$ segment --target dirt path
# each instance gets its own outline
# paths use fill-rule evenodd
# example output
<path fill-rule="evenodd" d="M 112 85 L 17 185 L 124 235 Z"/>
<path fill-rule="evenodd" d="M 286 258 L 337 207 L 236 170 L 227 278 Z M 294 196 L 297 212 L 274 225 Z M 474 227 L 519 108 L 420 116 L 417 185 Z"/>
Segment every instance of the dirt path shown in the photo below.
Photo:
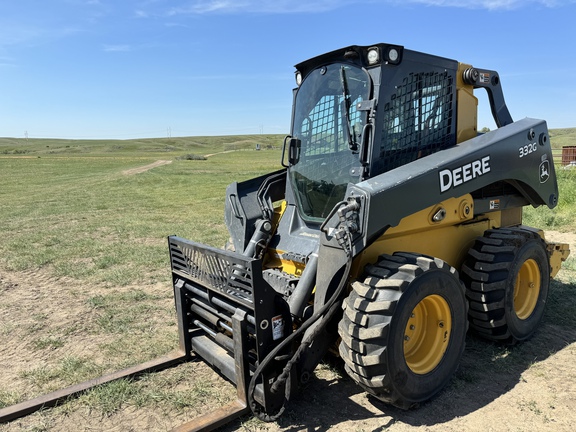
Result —
<path fill-rule="evenodd" d="M 157 167 L 170 164 L 174 161 L 171 160 L 159 160 L 150 164 L 143 166 L 122 171 L 122 174 L 127 175 L 134 175 L 138 174 L 143 173 Z M 205 158 L 220 154 L 229 153 L 237 150 L 228 150 L 220 152 L 204 155 Z"/>
<path fill-rule="evenodd" d="M 224 151 L 215 153 L 209 154 L 204 155 L 204 157 L 208 158 L 209 157 L 216 155 L 222 154 L 229 153 L 237 151 L 238 150 L 228 150 Z"/>
<path fill-rule="evenodd" d="M 159 160 L 144 166 L 122 171 L 122 174 L 127 175 L 133 175 L 142 173 L 154 168 L 172 163 L 172 160 Z"/>
<path fill-rule="evenodd" d="M 410 411 L 401 411 L 368 397 L 337 365 L 323 365 L 316 370 L 316 377 L 289 405 L 283 416 L 275 423 L 262 423 L 248 416 L 225 427 L 221 431 L 311 432 L 334 431 L 410 432 L 463 431 L 573 431 L 576 423 L 576 331 L 573 314 L 568 311 L 565 322 L 552 322 L 547 318 L 532 340 L 511 348 L 504 347 L 469 336 L 461 365 L 450 385 L 435 398 Z M 40 390 L 26 374 L 32 371 L 48 370 L 70 357 L 89 359 L 106 368 L 110 361 L 99 347 L 104 343 L 113 343 L 114 335 L 94 331 L 99 315 L 86 299 L 107 294 L 109 289 L 87 286 L 71 280 L 52 278 L 41 270 L 17 273 L 0 273 L 0 400 L 15 392 L 35 396 Z M 223 395 L 204 401 L 202 408 L 167 409 L 159 401 L 157 406 L 126 402 L 121 409 L 109 415 L 104 415 L 88 403 L 75 401 L 0 426 L 2 432 L 27 431 L 166 431 L 222 404 L 235 390 L 202 362 L 192 362 L 154 376 L 151 386 L 167 386 L 178 373 L 182 378 L 178 387 L 191 388 L 202 383 Z M 574 274 L 563 269 L 550 290 L 574 290 Z M 576 233 L 547 232 L 547 239 L 571 243 L 571 250 L 576 254 Z M 152 332 L 167 327 L 161 314 L 150 308 L 148 318 Z M 140 288 L 156 296 L 167 287 L 151 286 L 147 287 L 122 287 L 123 293 Z M 62 387 L 61 382 L 48 380 L 43 386 L 44 391 Z M 172 308 L 170 299 L 162 299 L 160 307 Z M 561 308 L 560 303 L 553 303 L 548 308 Z M 168 331 L 176 331 L 175 327 L 168 326 Z M 41 343 L 54 345 L 42 348 Z"/>

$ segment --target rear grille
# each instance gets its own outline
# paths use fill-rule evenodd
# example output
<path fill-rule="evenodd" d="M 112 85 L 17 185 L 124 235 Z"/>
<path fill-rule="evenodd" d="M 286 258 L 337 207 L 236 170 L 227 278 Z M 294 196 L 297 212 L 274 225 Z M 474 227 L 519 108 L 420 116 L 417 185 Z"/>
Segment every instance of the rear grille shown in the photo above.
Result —
<path fill-rule="evenodd" d="M 379 168 L 372 175 L 391 170 L 455 144 L 455 136 L 454 132 L 455 122 L 453 77 L 446 71 L 429 71 L 431 72 L 412 73 L 405 77 L 384 107 L 384 115 L 381 139 Z"/>
<path fill-rule="evenodd" d="M 222 254 L 223 251 L 176 237 L 170 237 L 169 243 L 172 267 L 173 272 L 185 278 L 207 287 L 252 308 L 254 295 L 252 267 L 248 265 L 246 257 L 235 257 L 231 254 Z"/>

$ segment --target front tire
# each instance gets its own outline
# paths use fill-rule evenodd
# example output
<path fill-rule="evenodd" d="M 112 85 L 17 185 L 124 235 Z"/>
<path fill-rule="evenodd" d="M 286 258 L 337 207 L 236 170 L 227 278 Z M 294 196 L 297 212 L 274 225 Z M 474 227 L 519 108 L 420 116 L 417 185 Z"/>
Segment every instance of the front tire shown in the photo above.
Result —
<path fill-rule="evenodd" d="M 342 339 L 339 350 L 348 374 L 369 393 L 386 402 L 404 408 L 431 398 L 448 383 L 456 369 L 463 353 L 467 328 L 467 305 L 462 284 L 459 280 L 456 270 L 441 260 L 411 253 L 397 253 L 392 256 L 383 255 L 377 264 L 367 266 L 365 282 L 354 282 L 352 291 L 343 304 L 344 314 L 339 326 L 339 333 Z"/>
<path fill-rule="evenodd" d="M 467 295 L 470 304 L 469 319 L 471 327 L 478 334 L 486 338 L 511 344 L 529 339 L 537 329 L 543 317 L 550 281 L 550 270 L 546 244 L 537 232 L 521 228 L 500 228 L 486 231 L 483 237 L 478 238 L 470 250 L 462 269 L 462 278 L 467 288 Z"/>

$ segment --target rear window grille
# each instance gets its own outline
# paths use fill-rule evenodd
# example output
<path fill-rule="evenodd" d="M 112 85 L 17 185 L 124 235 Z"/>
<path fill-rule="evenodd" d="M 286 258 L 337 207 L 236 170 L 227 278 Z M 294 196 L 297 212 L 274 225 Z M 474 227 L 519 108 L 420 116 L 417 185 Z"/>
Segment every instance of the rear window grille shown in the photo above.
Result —
<path fill-rule="evenodd" d="M 452 126 L 454 122 L 452 77 L 446 72 L 428 72 L 424 73 L 412 73 L 403 79 L 402 84 L 396 88 L 396 93 L 392 95 L 391 100 L 385 104 L 382 137 L 380 152 L 380 167 L 379 172 L 385 172 L 455 144 L 455 139 Z"/>

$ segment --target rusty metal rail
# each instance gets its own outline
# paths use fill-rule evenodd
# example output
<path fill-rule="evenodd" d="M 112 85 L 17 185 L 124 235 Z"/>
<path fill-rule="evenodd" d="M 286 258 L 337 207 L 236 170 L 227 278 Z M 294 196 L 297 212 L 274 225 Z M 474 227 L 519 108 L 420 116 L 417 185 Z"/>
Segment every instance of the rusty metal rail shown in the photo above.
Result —
<path fill-rule="evenodd" d="M 135 377 L 141 374 L 163 370 L 189 360 L 184 351 L 177 350 L 162 357 L 84 382 L 7 407 L 0 409 L 0 423 L 5 423 L 27 415 L 44 408 L 54 407 L 60 402 L 65 401 L 70 398 L 76 397 L 92 388 L 118 379 Z M 211 431 L 249 412 L 242 389 L 240 390 L 237 400 L 212 412 L 196 418 L 173 429 L 173 432 L 206 432 Z"/>
<path fill-rule="evenodd" d="M 215 411 L 196 418 L 173 429 L 172 432 L 206 432 L 211 431 L 230 422 L 243 415 L 251 411 L 250 409 L 243 400 L 237 399 L 231 403 Z"/>
<path fill-rule="evenodd" d="M 8 422 L 27 415 L 44 408 L 55 406 L 61 401 L 78 396 L 82 393 L 96 386 L 120 379 L 134 377 L 141 374 L 166 369 L 181 363 L 187 359 L 186 353 L 180 349 L 166 355 L 147 362 L 87 381 L 26 401 L 4 408 L 0 409 L 0 423 Z"/>

